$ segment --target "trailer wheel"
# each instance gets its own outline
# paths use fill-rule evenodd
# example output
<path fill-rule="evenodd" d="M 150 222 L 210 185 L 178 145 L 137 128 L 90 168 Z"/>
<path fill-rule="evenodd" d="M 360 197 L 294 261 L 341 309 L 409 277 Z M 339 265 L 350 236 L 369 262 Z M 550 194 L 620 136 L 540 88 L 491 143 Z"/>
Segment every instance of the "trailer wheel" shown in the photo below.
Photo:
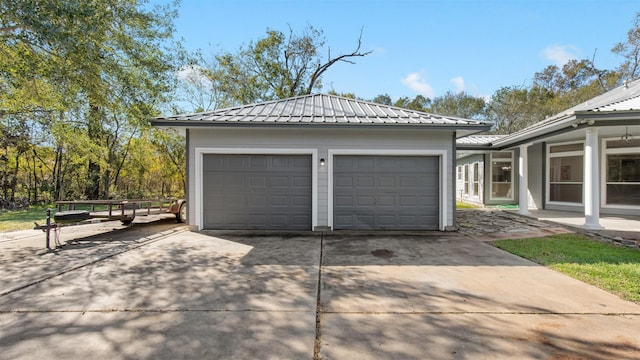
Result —
<path fill-rule="evenodd" d="M 187 209 L 186 202 L 183 202 L 180 206 L 178 213 L 176 214 L 176 218 L 177 222 L 182 223 L 186 223 L 187 221 Z"/>

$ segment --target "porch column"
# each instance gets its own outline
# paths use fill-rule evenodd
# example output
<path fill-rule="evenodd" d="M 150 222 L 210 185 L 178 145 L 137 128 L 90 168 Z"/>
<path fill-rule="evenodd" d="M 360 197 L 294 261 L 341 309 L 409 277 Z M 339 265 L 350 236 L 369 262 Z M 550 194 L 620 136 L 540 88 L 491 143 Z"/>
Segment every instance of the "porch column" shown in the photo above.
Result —
<path fill-rule="evenodd" d="M 599 170 L 598 129 L 593 127 L 587 127 L 586 132 L 584 159 L 584 206 L 585 222 L 583 227 L 589 229 L 603 229 L 599 222 L 600 194 Z"/>
<path fill-rule="evenodd" d="M 528 160 L 527 162 L 528 156 L 527 151 L 530 144 L 523 144 L 519 146 L 519 160 L 518 164 L 519 184 L 519 191 L 518 202 L 519 206 L 518 213 L 524 215 L 529 215 L 530 213 L 528 210 L 528 170 L 527 172 Z"/>

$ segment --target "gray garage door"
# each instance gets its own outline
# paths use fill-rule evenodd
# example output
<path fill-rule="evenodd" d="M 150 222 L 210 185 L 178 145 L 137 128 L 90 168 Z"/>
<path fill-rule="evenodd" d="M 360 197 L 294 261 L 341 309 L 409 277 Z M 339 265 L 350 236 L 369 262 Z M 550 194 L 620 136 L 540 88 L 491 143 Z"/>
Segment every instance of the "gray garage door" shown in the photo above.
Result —
<path fill-rule="evenodd" d="M 303 155 L 250 155 L 207 154 L 203 156 L 204 229 L 276 229 L 311 230 L 311 156 Z"/>
<path fill-rule="evenodd" d="M 439 158 L 432 156 L 334 156 L 334 229 L 377 229 L 400 230 L 439 230 Z"/>

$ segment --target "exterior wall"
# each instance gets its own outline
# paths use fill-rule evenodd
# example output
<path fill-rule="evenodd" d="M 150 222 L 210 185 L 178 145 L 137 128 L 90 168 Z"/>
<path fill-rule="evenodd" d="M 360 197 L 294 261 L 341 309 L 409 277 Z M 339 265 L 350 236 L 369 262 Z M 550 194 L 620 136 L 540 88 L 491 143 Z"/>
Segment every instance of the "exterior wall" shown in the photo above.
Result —
<path fill-rule="evenodd" d="M 307 149 L 313 151 L 317 175 L 316 205 L 317 221 L 316 226 L 325 227 L 329 225 L 329 166 L 319 166 L 319 159 L 331 160 L 330 150 L 339 154 L 345 151 L 380 153 L 423 151 L 435 151 L 446 154 L 442 170 L 447 179 L 442 185 L 445 197 L 440 199 L 446 203 L 446 222 L 443 226 L 454 226 L 454 209 L 450 200 L 454 195 L 454 182 L 449 178 L 453 171 L 452 162 L 454 144 L 451 131 L 444 132 L 425 129 L 400 129 L 392 128 L 361 129 L 347 128 L 343 129 L 263 128 L 191 128 L 189 134 L 188 167 L 190 174 L 188 178 L 188 193 L 189 215 L 196 214 L 197 203 L 196 196 L 196 176 L 197 149 L 211 148 L 242 152 L 248 149 L 277 149 L 282 152 L 291 149 Z M 189 219 L 190 226 L 196 225 L 195 220 Z"/>
<path fill-rule="evenodd" d="M 545 195 L 546 164 L 545 155 L 545 147 L 544 143 L 537 143 L 528 147 L 528 169 L 527 169 L 529 193 L 529 208 L 544 209 Z M 517 178 L 516 180 L 515 188 L 518 189 Z M 518 164 L 516 162 L 515 167 L 517 168 Z M 517 199 L 515 201 L 517 204 Z"/>
<path fill-rule="evenodd" d="M 456 160 L 456 166 L 463 166 L 462 179 L 458 179 L 456 175 L 456 198 L 462 201 L 482 205 L 487 197 L 486 187 L 484 179 L 486 178 L 487 171 L 485 169 L 485 154 L 474 154 Z M 470 184 L 475 180 L 473 174 L 473 166 L 477 163 L 479 167 L 478 189 L 478 194 L 469 194 L 469 189 L 465 187 L 465 170 L 469 171 L 469 182 Z"/>
<path fill-rule="evenodd" d="M 607 173 L 606 164 L 606 155 L 605 140 L 616 140 L 620 136 L 600 135 L 598 138 L 598 154 L 599 170 L 598 168 L 600 187 L 599 186 L 600 198 L 600 214 L 623 215 L 637 215 L 639 210 L 632 207 L 617 207 L 604 204 L 605 193 L 606 189 L 604 185 L 606 180 L 605 177 Z M 541 198 L 545 209 L 553 210 L 577 212 L 584 213 L 584 197 L 582 204 L 563 204 L 549 203 L 546 198 L 547 184 L 546 172 L 548 171 L 546 148 L 547 145 L 553 145 L 557 143 L 550 142 L 548 143 L 540 143 L 536 144 L 530 148 L 530 154 L 533 147 L 539 148 L 536 152 L 542 161 L 539 167 L 530 167 L 531 170 L 529 180 L 531 189 L 531 182 L 539 168 L 543 169 L 542 188 L 542 194 Z M 569 140 L 565 140 L 559 143 L 567 143 L 584 142 L 584 137 L 576 137 Z"/>

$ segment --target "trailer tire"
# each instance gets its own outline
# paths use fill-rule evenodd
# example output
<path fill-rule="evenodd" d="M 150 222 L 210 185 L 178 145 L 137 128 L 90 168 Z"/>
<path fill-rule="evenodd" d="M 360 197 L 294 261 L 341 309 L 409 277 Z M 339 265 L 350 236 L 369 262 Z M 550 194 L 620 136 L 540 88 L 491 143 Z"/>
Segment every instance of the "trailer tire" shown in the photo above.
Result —
<path fill-rule="evenodd" d="M 181 203 L 178 213 L 176 213 L 176 219 L 178 223 L 186 223 L 187 221 L 187 212 L 186 201 Z"/>
<path fill-rule="evenodd" d="M 126 220 L 121 220 L 121 223 L 124 225 L 130 225 L 133 221 L 133 219 L 128 219 Z"/>

